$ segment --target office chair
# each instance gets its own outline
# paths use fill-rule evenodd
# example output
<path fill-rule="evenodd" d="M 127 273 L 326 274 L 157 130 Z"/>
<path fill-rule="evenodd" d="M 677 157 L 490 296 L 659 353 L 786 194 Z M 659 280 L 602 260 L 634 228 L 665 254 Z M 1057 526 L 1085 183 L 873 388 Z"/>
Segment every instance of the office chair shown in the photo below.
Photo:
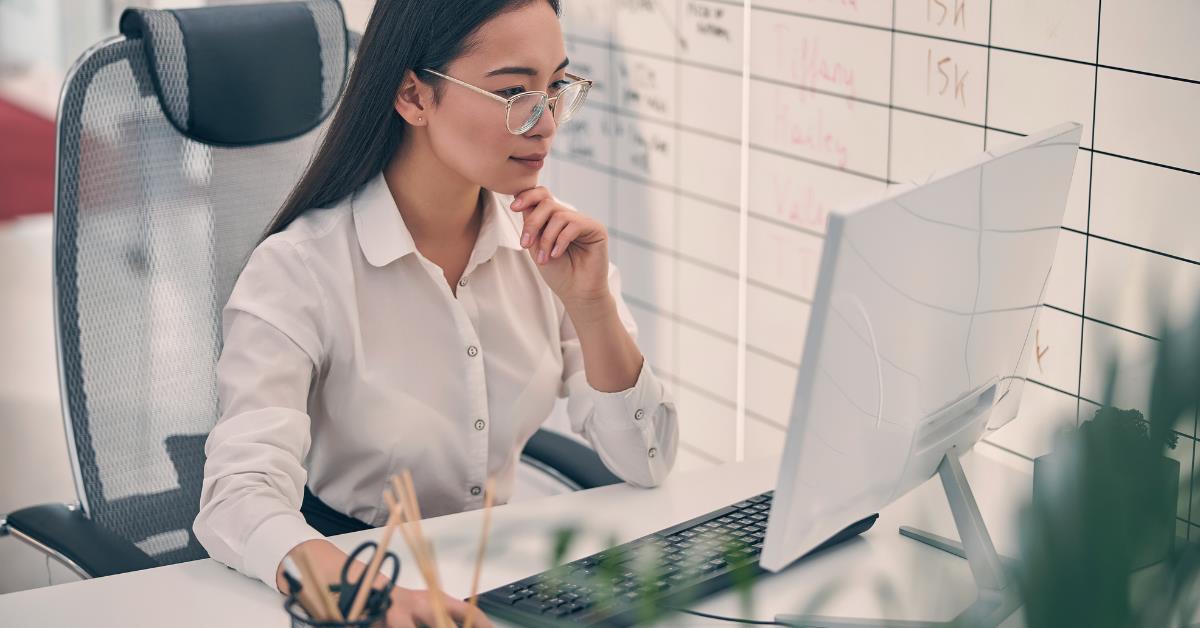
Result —
<path fill-rule="evenodd" d="M 307 1 L 170 10 L 129 9 L 121 16 L 120 33 L 85 52 L 66 77 L 59 107 L 54 232 L 54 301 L 61 398 L 78 505 L 47 504 L 21 509 L 0 520 L 0 535 L 14 536 L 51 556 L 85 579 L 207 557 L 190 529 L 198 510 L 207 434 L 218 419 L 215 367 L 221 346 L 220 312 L 251 250 L 307 164 L 342 90 L 360 36 L 348 31 L 337 0 Z M 618 482 L 589 447 L 545 430 L 532 437 L 522 461 L 573 491 Z"/>

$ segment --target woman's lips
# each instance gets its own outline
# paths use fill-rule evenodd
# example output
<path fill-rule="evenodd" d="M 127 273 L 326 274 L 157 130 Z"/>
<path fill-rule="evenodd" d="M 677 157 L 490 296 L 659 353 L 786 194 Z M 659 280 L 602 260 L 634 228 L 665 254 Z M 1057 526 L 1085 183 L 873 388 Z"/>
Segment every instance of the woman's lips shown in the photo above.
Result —
<path fill-rule="evenodd" d="M 544 158 L 538 159 L 523 159 L 515 157 L 510 157 L 510 159 L 524 167 L 536 170 L 541 169 L 544 164 Z"/>

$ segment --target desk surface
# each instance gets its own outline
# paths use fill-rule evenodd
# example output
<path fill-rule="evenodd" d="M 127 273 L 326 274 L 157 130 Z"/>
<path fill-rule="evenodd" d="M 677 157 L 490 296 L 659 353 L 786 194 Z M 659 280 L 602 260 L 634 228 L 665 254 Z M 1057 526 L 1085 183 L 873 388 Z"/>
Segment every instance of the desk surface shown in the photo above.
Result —
<path fill-rule="evenodd" d="M 946 620 L 973 601 L 976 592 L 966 562 L 898 535 L 899 525 L 912 525 L 956 539 L 954 525 L 940 485 L 935 478 L 883 510 L 874 528 L 859 538 L 760 579 L 754 589 L 752 614 L 746 614 L 737 595 L 726 591 L 693 607 L 706 612 L 768 620 L 783 612 L 814 612 L 809 601 L 828 597 L 815 611 L 825 615 Z M 738 462 L 670 476 L 661 486 L 648 490 L 622 485 L 510 504 L 494 509 L 488 553 L 481 575 L 482 591 L 537 573 L 549 566 L 554 529 L 573 524 L 582 528 L 566 557 L 572 560 L 602 549 L 611 535 L 621 543 L 770 489 L 774 484 L 778 458 Z M 0 596 L 0 624 L 7 627 L 91 625 L 154 626 L 287 626 L 278 593 L 210 559 L 137 572 L 15 593 Z M 998 551 L 1010 556 L 1016 553 L 1015 511 L 1029 496 L 1030 472 L 1007 454 L 983 445 L 963 459 L 965 468 Z M 449 594 L 467 597 L 483 512 L 471 511 L 426 520 L 422 526 L 436 547 L 443 581 Z M 405 565 L 399 584 L 406 587 L 424 588 L 409 552 L 398 537 L 392 543 Z M 377 534 L 374 530 L 331 539 L 346 551 Z M 714 621 L 682 614 L 662 625 L 719 625 Z"/>

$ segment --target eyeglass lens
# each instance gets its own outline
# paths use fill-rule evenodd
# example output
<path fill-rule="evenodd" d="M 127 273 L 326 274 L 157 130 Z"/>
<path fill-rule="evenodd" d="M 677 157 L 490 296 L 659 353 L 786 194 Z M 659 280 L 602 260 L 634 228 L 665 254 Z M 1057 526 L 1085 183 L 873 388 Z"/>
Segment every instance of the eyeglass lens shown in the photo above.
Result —
<path fill-rule="evenodd" d="M 534 92 L 528 92 L 520 95 L 513 100 L 509 113 L 507 123 L 510 131 L 518 134 L 526 132 L 536 124 L 547 105 L 547 100 L 544 95 Z M 558 98 L 553 108 L 554 119 L 557 124 L 563 124 L 574 115 L 585 99 L 586 95 L 586 83 L 578 82 L 568 86 L 558 93 Z"/>

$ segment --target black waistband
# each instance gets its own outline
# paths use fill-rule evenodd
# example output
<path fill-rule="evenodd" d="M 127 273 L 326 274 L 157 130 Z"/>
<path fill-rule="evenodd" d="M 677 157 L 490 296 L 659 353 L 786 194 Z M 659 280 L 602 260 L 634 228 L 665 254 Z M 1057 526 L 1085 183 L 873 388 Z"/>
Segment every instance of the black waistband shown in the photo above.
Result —
<path fill-rule="evenodd" d="M 325 536 L 331 536 L 370 529 L 371 526 L 355 518 L 342 513 L 332 508 L 318 498 L 305 485 L 301 512 L 308 524 Z"/>

